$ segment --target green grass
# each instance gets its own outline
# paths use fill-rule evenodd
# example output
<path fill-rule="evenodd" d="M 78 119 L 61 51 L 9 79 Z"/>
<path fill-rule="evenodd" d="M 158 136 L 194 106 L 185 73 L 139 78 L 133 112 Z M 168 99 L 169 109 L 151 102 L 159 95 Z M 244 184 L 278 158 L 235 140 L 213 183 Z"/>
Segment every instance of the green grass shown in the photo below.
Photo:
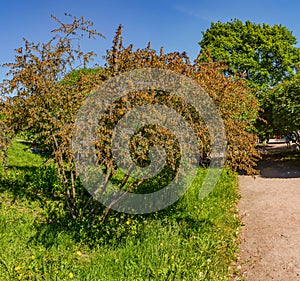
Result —
<path fill-rule="evenodd" d="M 288 152 L 283 152 L 265 157 L 265 160 L 270 160 L 278 162 L 285 163 L 291 165 L 300 166 L 300 152 L 298 151 L 286 151 Z"/>
<path fill-rule="evenodd" d="M 15 141 L 9 153 L 9 172 L 7 177 L 2 176 L 0 186 L 0 280 L 106 280 L 179 280 L 229 280 L 229 268 L 236 256 L 237 244 L 237 230 L 240 225 L 236 215 L 237 191 L 237 178 L 232 172 L 224 171 L 217 187 L 202 201 L 198 200 L 199 187 L 205 175 L 205 170 L 200 169 L 197 179 L 187 193 L 178 203 L 164 211 L 156 214 L 144 216 L 139 220 L 134 217 L 124 215 L 124 222 L 119 226 L 128 231 L 128 235 L 117 243 L 98 243 L 96 238 L 93 247 L 75 238 L 77 230 L 67 226 L 63 227 L 55 224 L 45 224 L 45 201 L 56 200 L 51 197 L 44 196 L 57 182 L 49 176 L 46 180 L 34 180 L 30 183 L 25 181 L 32 179 L 32 174 L 42 177 L 45 170 L 42 166 L 43 158 L 26 150 L 26 145 Z M 112 227 L 108 230 L 113 233 L 119 231 Z"/>

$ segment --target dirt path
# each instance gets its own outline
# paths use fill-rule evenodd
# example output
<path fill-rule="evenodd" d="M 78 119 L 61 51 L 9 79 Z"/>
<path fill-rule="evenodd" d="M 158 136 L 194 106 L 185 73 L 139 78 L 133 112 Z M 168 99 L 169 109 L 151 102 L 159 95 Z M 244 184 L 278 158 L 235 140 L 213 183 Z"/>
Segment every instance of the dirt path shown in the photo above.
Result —
<path fill-rule="evenodd" d="M 300 170 L 299 166 L 288 165 L 279 161 L 273 160 L 264 161 L 260 164 L 261 176 L 254 178 L 247 176 L 240 176 L 239 179 L 241 199 L 238 206 L 243 225 L 241 232 L 240 257 L 239 263 L 242 274 L 246 281 L 266 281 L 270 280 L 283 281 L 300 281 Z M 283 146 L 275 145 L 269 148 L 269 153 L 287 149 Z"/>

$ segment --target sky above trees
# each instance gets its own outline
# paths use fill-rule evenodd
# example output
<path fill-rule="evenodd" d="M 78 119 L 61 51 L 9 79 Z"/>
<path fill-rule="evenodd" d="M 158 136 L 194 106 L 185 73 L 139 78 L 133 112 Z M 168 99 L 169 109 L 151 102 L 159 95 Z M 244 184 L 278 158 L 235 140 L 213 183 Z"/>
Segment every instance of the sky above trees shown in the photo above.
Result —
<path fill-rule="evenodd" d="M 248 20 L 257 23 L 282 24 L 292 31 L 300 42 L 300 31 L 299 14 L 300 2 L 296 0 L 285 1 L 281 0 L 273 1 L 269 0 L 263 1 L 256 0 L 252 1 L 220 0 L 189 0 L 185 1 L 179 0 L 128 1 L 70 0 L 30 0 L 28 1 L 8 1 L 1 3 L 0 16 L 1 27 L 0 34 L 2 43 L 0 47 L 0 63 L 12 62 L 14 55 L 14 49 L 23 45 L 22 38 L 26 38 L 30 41 L 45 42 L 49 39 L 51 30 L 57 27 L 56 23 L 50 18 L 50 13 L 65 21 L 64 12 L 79 16 L 83 16 L 95 23 L 95 28 L 106 36 L 106 39 L 94 42 L 82 42 L 82 46 L 87 50 L 93 50 L 101 56 L 105 54 L 105 50 L 109 48 L 116 29 L 119 24 L 124 24 L 123 34 L 125 45 L 133 43 L 136 48 L 144 48 L 150 40 L 152 47 L 157 50 L 163 45 L 166 52 L 177 51 L 186 51 L 193 60 L 200 51 L 198 43 L 202 37 L 201 32 L 209 28 L 211 22 L 219 21 L 224 22 L 237 18 L 243 21 Z M 6 69 L 0 69 L 0 82 L 5 76 Z M 97 57 L 96 62 L 101 63 L 101 57 Z"/>

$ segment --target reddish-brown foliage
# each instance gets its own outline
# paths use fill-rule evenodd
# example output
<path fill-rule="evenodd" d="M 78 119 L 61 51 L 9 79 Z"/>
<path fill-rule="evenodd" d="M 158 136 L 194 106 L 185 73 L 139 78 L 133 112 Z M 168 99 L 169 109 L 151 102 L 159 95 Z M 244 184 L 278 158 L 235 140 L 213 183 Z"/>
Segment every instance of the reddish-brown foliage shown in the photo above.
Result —
<path fill-rule="evenodd" d="M 31 139 L 50 151 L 57 166 L 69 210 L 74 220 L 90 213 L 97 214 L 101 209 L 91 196 L 86 196 L 84 190 L 77 182 L 77 175 L 71 147 L 72 132 L 77 113 L 85 98 L 103 81 L 127 71 L 143 68 L 154 68 L 170 70 L 190 78 L 199 83 L 214 101 L 224 122 L 228 144 L 226 165 L 235 169 L 241 169 L 252 175 L 255 172 L 253 168 L 259 156 L 255 149 L 256 139 L 252 131 L 258 108 L 257 100 L 242 80 L 225 77 L 220 70 L 227 66 L 213 62 L 192 64 L 186 54 L 177 52 L 165 54 L 161 48 L 159 55 L 149 46 L 141 50 L 134 50 L 132 45 L 125 48 L 122 43 L 122 30 L 121 25 L 117 30 L 112 49 L 107 51 L 107 64 L 97 72 L 92 73 L 81 71 L 75 81 L 67 73 L 71 71 L 75 62 L 81 61 L 84 67 L 94 53 L 84 53 L 72 46 L 72 38 L 86 34 L 90 37 L 103 35 L 90 29 L 93 23 L 75 18 L 71 24 L 65 24 L 53 17 L 61 26 L 54 31 L 57 35 L 45 44 L 36 44 L 25 41 L 25 46 L 16 50 L 15 62 L 5 65 L 10 68 L 9 74 L 13 77 L 2 85 L 2 91 L 8 95 L 15 93 L 1 109 L 3 118 L 0 122 L 15 133 L 26 131 Z M 199 142 L 199 151 L 203 160 L 210 158 L 210 141 L 206 126 L 201 117 L 192 107 L 183 100 L 156 90 L 129 93 L 126 97 L 115 101 L 109 113 L 99 120 L 98 137 L 95 143 L 99 162 L 105 171 L 108 180 L 116 174 L 117 168 L 112 157 L 110 148 L 112 132 L 111 130 L 125 113 L 139 105 L 152 104 L 163 104 L 173 108 L 189 122 Z M 180 158 L 177 144 L 173 134 L 160 126 L 149 126 L 137 132 L 131 143 L 131 152 L 135 162 L 140 165 L 147 165 L 149 148 L 154 144 L 159 144 L 165 148 L 167 153 L 167 165 L 172 170 L 176 170 L 177 163 Z M 129 185 L 129 190 L 137 189 L 144 181 L 132 182 L 127 174 L 119 183 L 119 189 Z M 103 220 L 108 215 L 109 207 L 103 213 Z M 1 144 L 4 149 L 3 140 Z"/>

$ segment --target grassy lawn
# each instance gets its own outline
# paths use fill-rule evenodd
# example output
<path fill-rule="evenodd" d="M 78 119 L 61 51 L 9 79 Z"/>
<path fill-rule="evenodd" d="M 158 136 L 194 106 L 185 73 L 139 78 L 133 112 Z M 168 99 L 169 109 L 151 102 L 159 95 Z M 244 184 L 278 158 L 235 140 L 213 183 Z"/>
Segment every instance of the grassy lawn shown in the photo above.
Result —
<path fill-rule="evenodd" d="M 205 170 L 199 169 L 198 177 L 184 197 L 167 212 L 144 216 L 139 223 L 128 216 L 122 226 L 129 234 L 118 243 L 99 243 L 97 238 L 92 246 L 74 238 L 77 230 L 70 228 L 67 224 L 59 227 L 55 224 L 45 224 L 45 211 L 46 201 L 55 199 L 43 197 L 42 192 L 47 192 L 57 184 L 54 178 L 50 177 L 45 180 L 39 180 L 46 169 L 41 166 L 44 160 L 40 155 L 31 153 L 26 145 L 15 141 L 9 152 L 9 174 L 5 177 L 0 175 L 0 280 L 106 280 L 163 280 L 228 280 L 230 272 L 229 267 L 235 259 L 237 247 L 237 230 L 240 225 L 236 215 L 237 191 L 237 179 L 235 175 L 225 170 L 217 186 L 203 201 L 198 200 L 199 187 L 205 175 Z M 37 179 L 32 181 L 32 175 L 36 175 Z M 112 227 L 111 232 L 117 231 Z"/>

